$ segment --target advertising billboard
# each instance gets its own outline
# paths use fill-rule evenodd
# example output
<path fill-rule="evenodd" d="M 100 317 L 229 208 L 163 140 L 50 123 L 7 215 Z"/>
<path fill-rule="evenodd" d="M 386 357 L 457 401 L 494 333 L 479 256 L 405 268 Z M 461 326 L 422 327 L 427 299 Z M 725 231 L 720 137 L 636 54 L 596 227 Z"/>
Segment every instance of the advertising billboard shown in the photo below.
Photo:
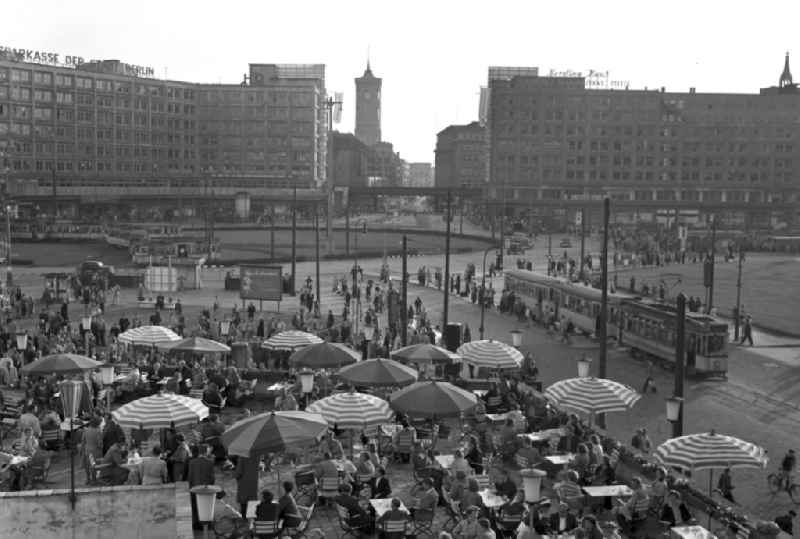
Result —
<path fill-rule="evenodd" d="M 282 267 L 278 266 L 240 266 L 240 297 L 243 299 L 254 299 L 280 302 L 282 298 Z"/>

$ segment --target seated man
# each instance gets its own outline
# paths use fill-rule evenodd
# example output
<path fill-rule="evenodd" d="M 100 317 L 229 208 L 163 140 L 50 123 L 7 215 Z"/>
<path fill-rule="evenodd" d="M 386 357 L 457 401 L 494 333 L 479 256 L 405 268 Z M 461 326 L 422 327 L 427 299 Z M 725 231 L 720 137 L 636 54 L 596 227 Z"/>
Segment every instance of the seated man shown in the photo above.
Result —
<path fill-rule="evenodd" d="M 126 483 L 130 471 L 123 466 L 124 463 L 122 442 L 118 440 L 113 443 L 104 456 L 104 462 L 110 465 L 105 474 L 114 485 L 121 485 Z"/>
<path fill-rule="evenodd" d="M 262 493 L 262 497 L 261 501 L 257 506 L 255 512 L 255 520 L 262 522 L 275 522 L 277 527 L 277 523 L 279 519 L 279 509 L 278 504 L 274 502 L 272 492 L 268 490 L 264 490 Z M 274 535 L 261 534 L 256 537 L 270 537 Z"/>
<path fill-rule="evenodd" d="M 439 500 L 439 494 L 435 489 L 431 479 L 423 479 L 419 487 L 412 488 L 411 496 L 418 499 L 416 506 L 412 511 L 412 515 L 415 520 L 427 521 L 433 519 L 434 514 Z"/>
<path fill-rule="evenodd" d="M 555 513 L 550 515 L 549 524 L 550 534 L 562 534 L 574 530 L 577 526 L 577 519 L 573 514 L 569 512 L 569 507 L 565 502 L 560 502 L 557 513 Z"/>
<path fill-rule="evenodd" d="M 534 447 L 532 441 L 528 437 L 523 438 L 522 447 L 517 451 L 517 455 L 525 459 L 531 467 L 540 462 L 541 458 L 539 451 Z"/>
<path fill-rule="evenodd" d="M 386 469 L 380 466 L 377 470 L 377 479 L 376 477 L 373 493 L 373 498 L 387 498 L 393 493 L 388 479 L 386 476 Z"/>
<path fill-rule="evenodd" d="M 347 510 L 349 515 L 348 524 L 353 527 L 364 529 L 365 531 L 371 529 L 371 520 L 370 516 L 364 508 L 359 504 L 359 500 L 352 495 L 352 489 L 351 485 L 347 483 L 343 483 L 339 488 L 339 495 L 334 498 L 334 502 L 341 507 Z"/>
<path fill-rule="evenodd" d="M 504 496 L 509 499 L 513 499 L 516 494 L 518 489 L 517 486 L 509 476 L 506 470 L 503 469 L 499 470 L 499 475 L 498 479 L 495 483 L 495 487 L 497 494 Z"/>
<path fill-rule="evenodd" d="M 387 511 L 377 520 L 378 524 L 382 524 L 385 522 L 391 522 L 408 521 L 410 517 L 409 513 L 401 509 L 402 503 L 397 497 L 391 500 L 391 509 Z M 398 532 L 393 532 L 391 533 L 383 534 L 384 539 L 403 539 L 406 533 Z"/>

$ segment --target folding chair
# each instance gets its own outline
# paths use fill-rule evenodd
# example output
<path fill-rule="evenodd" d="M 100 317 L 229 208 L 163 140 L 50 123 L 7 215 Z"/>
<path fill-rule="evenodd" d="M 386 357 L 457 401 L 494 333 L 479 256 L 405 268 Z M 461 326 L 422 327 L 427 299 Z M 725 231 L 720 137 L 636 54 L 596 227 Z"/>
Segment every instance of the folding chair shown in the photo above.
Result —
<path fill-rule="evenodd" d="M 278 537 L 281 533 L 281 521 L 261 521 L 255 520 L 253 523 L 253 536 L 259 539 L 272 539 Z"/>
<path fill-rule="evenodd" d="M 317 497 L 324 500 L 333 499 L 339 495 L 340 478 L 336 477 L 321 477 L 317 489 Z"/>
<path fill-rule="evenodd" d="M 405 520 L 387 520 L 382 523 L 381 529 L 386 539 L 402 539 L 406 536 L 409 526 L 409 521 Z"/>
<path fill-rule="evenodd" d="M 478 485 L 480 490 L 489 489 L 491 483 L 489 475 L 485 474 L 481 475 L 475 475 L 470 478 L 477 480 Z"/>
<path fill-rule="evenodd" d="M 354 526 L 350 522 L 350 516 L 349 511 L 345 508 L 335 504 L 339 522 L 340 529 L 345 533 L 338 539 L 343 539 L 349 535 L 356 539 L 358 538 L 361 533 L 365 530 L 367 524 Z"/>
<path fill-rule="evenodd" d="M 413 526 L 413 535 L 418 537 L 427 534 L 433 537 L 435 534 L 433 530 L 434 520 L 434 511 L 424 510 L 417 510 L 414 515 Z"/>
<path fill-rule="evenodd" d="M 312 504 L 307 507 L 300 505 L 297 506 L 302 519 L 299 525 L 295 527 L 284 528 L 284 533 L 293 539 L 299 539 L 305 537 L 305 532 L 308 528 L 309 523 L 313 517 L 315 508 L 315 504 Z"/>
<path fill-rule="evenodd" d="M 523 517 L 522 513 L 509 514 L 501 511 L 496 523 L 498 529 L 502 537 L 514 537 Z"/>

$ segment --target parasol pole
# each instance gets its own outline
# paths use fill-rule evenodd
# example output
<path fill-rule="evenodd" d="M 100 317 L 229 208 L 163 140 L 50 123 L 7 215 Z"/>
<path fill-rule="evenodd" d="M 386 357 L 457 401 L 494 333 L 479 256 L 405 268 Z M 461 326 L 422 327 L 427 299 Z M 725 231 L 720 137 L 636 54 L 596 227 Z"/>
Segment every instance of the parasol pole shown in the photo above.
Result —
<path fill-rule="evenodd" d="M 712 497 L 713 474 L 713 469 L 712 467 L 709 471 L 709 497 Z M 711 510 L 709 510 L 708 515 L 708 524 L 707 528 L 711 530 L 711 524 L 712 514 Z"/>

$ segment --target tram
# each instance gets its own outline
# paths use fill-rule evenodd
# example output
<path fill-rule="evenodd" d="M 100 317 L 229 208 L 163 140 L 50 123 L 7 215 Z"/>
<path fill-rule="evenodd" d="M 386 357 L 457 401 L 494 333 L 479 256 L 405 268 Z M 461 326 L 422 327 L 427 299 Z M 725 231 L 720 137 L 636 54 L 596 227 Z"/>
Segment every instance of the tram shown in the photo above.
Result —
<path fill-rule="evenodd" d="M 616 338 L 621 345 L 628 347 L 633 355 L 649 359 L 654 359 L 666 367 L 673 368 L 675 360 L 676 333 L 675 328 L 676 310 L 673 305 L 645 299 L 625 293 L 608 293 L 608 337 Z M 519 297 L 535 314 L 540 321 L 554 314 L 558 321 L 571 320 L 578 330 L 588 335 L 595 334 L 601 303 L 601 290 L 578 283 L 573 283 L 565 279 L 525 270 L 505 270 L 505 287 Z M 686 357 L 687 375 L 727 376 L 728 325 L 724 322 L 706 314 L 686 312 Z"/>
<path fill-rule="evenodd" d="M 676 309 L 673 305 L 647 300 L 625 301 L 623 305 L 624 318 L 621 341 L 624 345 L 628 346 L 632 354 L 656 359 L 664 366 L 673 368 L 675 363 L 676 333 Z M 728 324 L 707 314 L 687 312 L 685 320 L 686 358 L 686 371 L 688 375 L 704 375 L 725 377 L 728 369 L 727 350 L 729 337 Z"/>
<path fill-rule="evenodd" d="M 601 297 L 601 290 L 578 283 L 573 283 L 565 279 L 526 270 L 505 270 L 505 287 L 519 297 L 535 314 L 538 321 L 554 314 L 557 320 L 570 320 L 578 330 L 587 335 L 595 334 L 600 313 Z M 613 338 L 619 338 L 622 302 L 636 297 L 623 293 L 608 293 L 608 315 L 607 336 Z"/>

